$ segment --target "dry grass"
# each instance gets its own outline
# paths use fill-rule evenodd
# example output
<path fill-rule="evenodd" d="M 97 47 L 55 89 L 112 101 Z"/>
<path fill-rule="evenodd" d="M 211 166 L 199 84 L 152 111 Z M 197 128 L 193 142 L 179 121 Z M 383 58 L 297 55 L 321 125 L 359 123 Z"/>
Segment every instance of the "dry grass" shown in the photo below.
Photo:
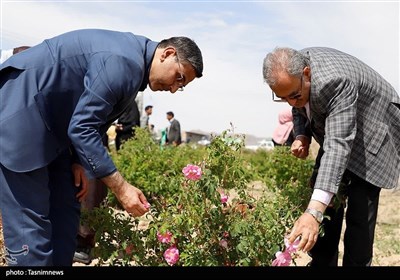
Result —
<path fill-rule="evenodd" d="M 400 244 L 399 240 L 400 232 L 400 214 L 398 210 L 398 202 L 400 198 L 400 184 L 399 187 L 394 190 L 383 190 L 381 191 L 377 221 L 375 234 L 374 251 L 372 266 L 400 266 Z M 296 261 L 298 266 L 305 266 L 310 261 L 310 257 L 303 253 L 299 253 L 300 257 Z M 343 235 L 345 227 L 345 223 L 343 224 L 342 239 L 339 246 L 339 265 L 341 265 L 343 253 Z"/>

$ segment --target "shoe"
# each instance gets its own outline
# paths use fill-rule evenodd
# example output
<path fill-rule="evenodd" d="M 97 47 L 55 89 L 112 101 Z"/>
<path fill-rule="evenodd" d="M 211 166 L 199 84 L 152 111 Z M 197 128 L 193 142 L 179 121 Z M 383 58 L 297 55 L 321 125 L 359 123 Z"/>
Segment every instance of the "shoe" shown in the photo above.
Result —
<path fill-rule="evenodd" d="M 79 262 L 87 265 L 91 263 L 92 259 L 91 254 L 91 249 L 89 248 L 77 248 L 77 249 L 74 254 L 73 261 L 75 262 Z"/>

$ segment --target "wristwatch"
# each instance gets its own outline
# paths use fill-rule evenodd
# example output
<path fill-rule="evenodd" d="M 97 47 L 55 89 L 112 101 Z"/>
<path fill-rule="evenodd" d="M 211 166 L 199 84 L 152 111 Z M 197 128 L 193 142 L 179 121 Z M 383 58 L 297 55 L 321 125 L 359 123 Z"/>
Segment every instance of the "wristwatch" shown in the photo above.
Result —
<path fill-rule="evenodd" d="M 309 208 L 307 208 L 305 212 L 305 213 L 309 213 L 310 214 L 316 219 L 318 223 L 321 223 L 322 222 L 324 217 L 322 212 L 315 209 Z"/>

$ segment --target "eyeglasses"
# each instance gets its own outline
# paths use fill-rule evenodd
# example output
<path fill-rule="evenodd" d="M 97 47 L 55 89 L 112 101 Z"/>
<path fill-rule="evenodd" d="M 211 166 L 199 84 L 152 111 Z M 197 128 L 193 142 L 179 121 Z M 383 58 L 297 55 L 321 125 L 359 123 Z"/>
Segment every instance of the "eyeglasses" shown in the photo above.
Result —
<path fill-rule="evenodd" d="M 301 80 L 301 86 L 299 91 L 291 94 L 292 95 L 286 96 L 288 97 L 283 97 L 281 98 L 276 95 L 274 91 L 272 91 L 272 98 L 273 102 L 288 102 L 288 100 L 296 100 L 300 98 L 301 98 L 302 94 L 303 80 L 303 73 L 301 76 L 300 82 Z"/>
<path fill-rule="evenodd" d="M 179 75 L 180 75 L 176 80 L 176 81 L 178 85 L 178 91 L 184 91 L 184 77 L 181 70 L 181 65 L 178 55 L 176 54 L 177 61 L 179 70 Z"/>

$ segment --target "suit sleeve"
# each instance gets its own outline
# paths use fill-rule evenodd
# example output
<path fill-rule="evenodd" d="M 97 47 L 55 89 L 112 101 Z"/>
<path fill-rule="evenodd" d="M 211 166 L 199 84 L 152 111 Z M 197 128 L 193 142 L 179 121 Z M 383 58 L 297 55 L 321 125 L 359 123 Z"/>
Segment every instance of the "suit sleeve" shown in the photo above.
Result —
<path fill-rule="evenodd" d="M 345 78 L 337 78 L 328 82 L 320 92 L 321 104 L 327 104 L 325 109 L 327 113 L 325 124 L 325 134 L 323 148 L 321 152 L 317 179 L 314 187 L 320 189 L 336 194 L 344 173 L 347 167 L 351 151 L 357 128 L 356 116 L 357 104 L 357 98 L 358 94 L 357 89 L 352 82 Z"/>
<path fill-rule="evenodd" d="M 112 113 L 114 106 L 122 102 L 129 100 L 129 95 L 137 93 L 141 84 L 143 74 L 140 67 L 125 58 L 113 55 L 106 56 L 98 54 L 91 58 L 87 72 L 84 79 L 84 85 L 85 89 L 78 102 L 69 124 L 68 134 L 82 164 L 86 169 L 91 171 L 96 178 L 101 178 L 109 175 L 115 172 L 116 168 L 106 149 L 104 149 L 101 136 L 98 129 L 108 121 L 108 116 Z"/>

